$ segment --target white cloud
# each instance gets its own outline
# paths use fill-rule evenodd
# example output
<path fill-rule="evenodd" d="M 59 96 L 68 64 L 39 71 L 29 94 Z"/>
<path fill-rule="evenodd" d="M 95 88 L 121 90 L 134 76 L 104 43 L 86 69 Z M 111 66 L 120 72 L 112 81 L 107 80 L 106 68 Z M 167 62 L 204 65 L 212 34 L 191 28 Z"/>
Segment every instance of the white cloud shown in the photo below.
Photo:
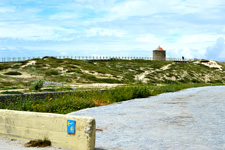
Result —
<path fill-rule="evenodd" d="M 199 1 L 187 0 L 183 1 L 181 0 L 177 0 L 173 2 L 175 3 L 174 4 L 173 11 L 179 14 L 199 13 L 203 12 L 207 13 L 208 10 L 209 12 L 211 8 L 215 9 L 215 8 L 219 7 L 222 1 L 220 0 L 197 0 Z"/>
<path fill-rule="evenodd" d="M 0 7 L 0 13 L 10 13 L 15 12 L 15 8 L 7 7 Z"/>
<path fill-rule="evenodd" d="M 123 37 L 125 34 L 123 31 L 110 29 L 100 28 L 93 28 L 89 29 L 86 33 L 86 34 L 88 37 L 97 36 L 110 36 L 119 37 Z"/>
<path fill-rule="evenodd" d="M 74 34 L 78 33 L 73 29 L 68 29 L 60 27 L 54 26 L 47 26 L 32 24 L 29 24 L 25 25 L 16 25 L 4 26 L 0 27 L 0 38 L 10 38 L 14 39 L 33 40 L 44 40 L 63 41 L 68 41 L 74 39 Z"/>
<path fill-rule="evenodd" d="M 184 35 L 177 41 L 180 43 L 204 43 L 211 42 L 216 41 L 214 40 L 222 35 L 218 34 L 220 35 L 216 34 L 193 34 L 189 35 Z"/>
<path fill-rule="evenodd" d="M 160 0 L 156 1 L 152 0 L 147 1 L 143 0 L 131 0 L 129 1 L 122 2 L 117 4 L 112 7 L 107 18 L 112 20 L 119 19 L 127 19 L 128 17 L 137 16 L 146 16 L 154 14 L 160 11 L 161 12 L 165 12 L 168 8 L 164 2 L 166 1 Z"/>
<path fill-rule="evenodd" d="M 76 12 L 60 12 L 62 13 L 58 13 L 53 15 L 49 17 L 49 19 L 54 20 L 65 20 L 69 19 L 78 18 L 78 15 L 74 13 Z"/>
<path fill-rule="evenodd" d="M 200 0 L 196 1 L 190 0 L 169 0 L 171 1 L 160 0 L 154 1 L 156 0 L 147 0 L 149 1 L 143 0 L 126 0 L 128 1 L 123 1 L 116 3 L 112 3 L 111 7 L 108 12 L 108 15 L 105 16 L 105 20 L 109 20 L 126 19 L 130 17 L 136 16 L 137 17 L 144 17 L 154 15 L 169 13 L 173 13 L 178 15 L 181 14 L 194 14 L 198 13 L 202 14 L 202 17 L 204 17 L 204 14 L 212 15 L 207 12 L 211 12 L 215 13 L 220 11 L 224 8 L 225 4 L 223 0 Z"/>
<path fill-rule="evenodd" d="M 206 51 L 203 49 L 193 49 L 192 47 L 192 49 L 188 47 L 185 47 L 181 49 L 179 54 L 181 55 L 179 56 L 184 56 L 184 57 L 189 59 L 198 58 L 203 58 L 204 55 L 202 54 Z"/>
<path fill-rule="evenodd" d="M 225 58 L 225 41 L 224 37 L 219 37 L 216 42 L 213 46 L 209 46 L 206 51 L 205 56 L 208 58 L 206 59 L 210 59 L 222 61 L 223 60 L 224 62 Z"/>
<path fill-rule="evenodd" d="M 222 32 L 225 32 L 225 25 L 222 30 Z"/>
<path fill-rule="evenodd" d="M 216 35 L 211 37 L 211 36 L 206 34 L 204 35 L 195 35 L 177 36 L 175 37 L 166 35 L 157 37 L 157 36 L 151 34 L 147 34 L 136 38 L 135 41 L 143 43 L 142 45 L 139 45 L 139 49 L 148 50 L 155 49 L 156 47 L 160 45 L 162 47 L 167 51 L 167 56 L 170 58 L 180 58 L 183 56 L 186 58 L 192 59 L 195 58 L 204 58 L 207 45 L 206 44 L 214 41 L 213 37 L 217 37 Z M 166 39 L 170 38 L 169 39 L 169 40 Z"/>
<path fill-rule="evenodd" d="M 150 34 L 145 35 L 140 37 L 138 37 L 135 39 L 137 42 L 150 43 L 164 43 L 163 39 L 161 38 L 155 37 L 157 36 Z"/>

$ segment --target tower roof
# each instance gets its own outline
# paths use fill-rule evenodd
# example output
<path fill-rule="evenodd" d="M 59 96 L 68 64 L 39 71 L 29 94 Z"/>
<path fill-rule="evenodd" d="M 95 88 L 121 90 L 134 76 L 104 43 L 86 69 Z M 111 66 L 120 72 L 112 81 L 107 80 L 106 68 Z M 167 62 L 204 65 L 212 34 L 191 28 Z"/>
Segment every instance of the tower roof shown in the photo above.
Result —
<path fill-rule="evenodd" d="M 158 46 L 156 50 L 164 50 L 162 47 Z"/>

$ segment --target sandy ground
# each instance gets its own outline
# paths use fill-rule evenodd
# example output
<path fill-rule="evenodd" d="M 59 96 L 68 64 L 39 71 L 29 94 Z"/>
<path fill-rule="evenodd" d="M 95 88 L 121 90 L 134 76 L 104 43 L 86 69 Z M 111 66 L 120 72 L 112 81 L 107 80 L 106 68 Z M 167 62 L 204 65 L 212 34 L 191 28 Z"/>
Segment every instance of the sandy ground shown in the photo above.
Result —
<path fill-rule="evenodd" d="M 217 63 L 216 61 L 210 60 L 208 61 L 210 62 L 203 62 L 200 64 L 202 64 L 211 68 L 216 68 L 220 70 L 222 70 L 222 66 Z M 197 63 L 201 63 L 199 61 L 195 62 Z"/>
<path fill-rule="evenodd" d="M 145 83 L 147 83 L 148 79 L 144 77 L 147 75 L 151 73 L 155 72 L 159 70 L 165 70 L 169 69 L 169 67 L 173 64 L 169 64 L 167 65 L 166 65 L 160 68 L 161 69 L 152 70 L 148 70 L 140 74 L 135 76 L 135 80 L 140 80 Z"/>
<path fill-rule="evenodd" d="M 23 68 L 24 68 L 29 65 L 35 65 L 36 63 L 37 62 L 33 60 L 31 61 L 30 61 L 26 64 L 20 67 Z"/>
<path fill-rule="evenodd" d="M 39 148 L 31 147 L 33 148 L 28 148 L 24 147 L 24 145 L 26 142 L 18 140 L 13 140 L 6 138 L 4 138 L 0 137 L 0 150 L 71 150 L 69 149 L 65 149 L 58 147 L 51 147 Z"/>
<path fill-rule="evenodd" d="M 22 92 L 26 89 L 11 89 L 7 90 L 0 90 L 0 94 L 1 92 L 10 91 L 17 91 Z"/>
<path fill-rule="evenodd" d="M 117 84 L 103 83 L 94 83 L 92 84 L 78 84 L 70 85 L 71 87 L 86 88 L 110 88 L 122 85 L 124 84 Z"/>

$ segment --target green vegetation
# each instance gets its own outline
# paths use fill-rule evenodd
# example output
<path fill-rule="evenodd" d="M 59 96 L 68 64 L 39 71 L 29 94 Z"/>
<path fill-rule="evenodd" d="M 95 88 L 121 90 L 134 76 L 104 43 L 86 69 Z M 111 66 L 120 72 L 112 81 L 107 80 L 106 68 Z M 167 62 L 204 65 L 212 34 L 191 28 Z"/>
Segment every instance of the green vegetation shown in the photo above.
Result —
<path fill-rule="evenodd" d="M 36 140 L 32 140 L 25 144 L 26 147 L 44 147 L 51 146 L 51 141 L 46 138 L 42 139 L 44 140 L 40 139 Z"/>
<path fill-rule="evenodd" d="M 7 75 L 21 75 L 23 74 L 17 71 L 10 71 L 4 74 Z"/>
<path fill-rule="evenodd" d="M 213 84 L 188 83 L 190 84 L 173 84 L 161 86 L 140 85 L 133 85 L 117 87 L 105 91 L 95 90 L 91 90 L 87 92 L 85 91 L 77 91 L 76 93 L 70 94 L 65 95 L 54 99 L 49 97 L 44 100 L 32 100 L 32 98 L 29 98 L 23 101 L 21 100 L 7 104 L 0 103 L 0 109 L 5 109 L 18 110 L 29 111 L 42 112 L 57 113 L 64 114 L 68 113 L 82 109 L 98 106 L 105 105 L 132 99 L 137 98 L 143 98 L 156 95 L 161 93 L 170 92 L 174 92 L 183 89 L 193 87 L 197 87 L 201 86 L 212 85 Z"/>
<path fill-rule="evenodd" d="M 5 92 L 1 92 L 1 94 L 25 94 L 23 92 L 15 91 L 3 91 Z"/>
<path fill-rule="evenodd" d="M 7 69 L 11 67 L 10 64 L 11 63 L 3 63 L 5 64 L 0 64 L 0 70 L 2 70 Z"/>
<path fill-rule="evenodd" d="M 43 80 L 39 80 L 35 82 L 31 85 L 30 90 L 41 90 L 42 86 L 43 88 L 44 81 Z"/>
<path fill-rule="evenodd" d="M 63 59 L 58 59 L 54 57 L 45 57 L 42 59 L 35 59 L 23 61 L 12 63 L 0 64 L 0 90 L 7 89 L 20 88 L 24 89 L 30 87 L 32 81 L 35 80 L 53 81 L 69 86 L 76 84 L 95 83 L 103 83 L 136 84 L 140 83 L 155 84 L 168 84 L 187 83 L 191 82 L 196 83 L 225 83 L 225 63 L 218 63 L 222 66 L 222 70 L 215 68 L 209 68 L 201 63 L 209 63 L 209 60 L 202 60 L 202 62 L 176 63 L 169 61 L 161 61 L 139 60 L 121 60 L 117 59 L 101 60 L 75 60 L 67 58 Z M 7 76 L 10 75 L 21 75 L 22 72 L 24 76 Z"/>
<path fill-rule="evenodd" d="M 50 92 L 63 91 L 70 91 L 75 90 L 73 88 L 69 87 L 62 87 L 58 88 L 47 88 L 39 91 L 44 92 Z"/>
<path fill-rule="evenodd" d="M 63 114 L 82 109 L 92 107 L 110 104 L 136 98 L 141 98 L 155 95 L 166 92 L 172 92 L 187 88 L 201 86 L 218 84 L 223 85 L 225 82 L 225 63 L 217 63 L 223 67 L 219 68 L 210 68 L 203 63 L 211 63 L 207 60 L 203 60 L 199 62 L 177 63 L 170 61 L 131 60 L 120 60 L 116 59 L 104 60 L 86 60 L 58 59 L 54 57 L 45 57 L 42 59 L 35 59 L 11 63 L 0 64 L 0 90 L 7 90 L 2 94 L 20 94 L 16 92 L 9 92 L 10 89 L 21 89 L 29 92 L 34 90 L 39 92 L 52 91 L 67 91 L 74 90 L 74 88 L 77 84 L 82 85 L 96 83 L 107 83 L 119 85 L 119 86 L 103 92 L 98 89 L 87 89 L 78 89 L 76 93 L 66 95 L 53 99 L 49 97 L 44 100 L 32 100 L 32 96 L 24 100 L 20 100 L 6 104 L 0 103 L 0 109 L 6 109 L 43 112 L 59 113 Z M 44 81 L 50 81 L 48 87 L 43 88 Z M 21 76 L 9 76 L 11 75 L 23 75 Z M 52 82 L 57 83 L 52 85 L 51 84 Z"/>
<path fill-rule="evenodd" d="M 58 70 L 49 70 L 51 71 L 46 71 L 45 75 L 49 76 L 54 75 L 59 75 L 60 74 Z"/>
<path fill-rule="evenodd" d="M 150 68 L 157 69 L 165 65 L 172 63 L 173 62 L 161 61 L 135 60 L 94 60 L 83 60 L 61 59 L 57 59 L 53 57 L 46 57 L 42 59 L 35 59 L 29 60 L 31 61 L 35 61 L 35 64 L 31 65 L 26 65 L 29 61 L 16 63 L 8 65 L 4 64 L 5 66 L 0 67 L 3 70 L 10 68 L 11 65 L 14 70 L 19 72 L 24 72 L 30 75 L 32 75 L 34 79 L 36 76 L 40 77 L 44 80 L 48 81 L 63 82 L 72 83 L 70 84 L 79 83 L 126 83 L 124 84 L 131 83 L 135 83 L 135 75 L 142 73 Z"/>

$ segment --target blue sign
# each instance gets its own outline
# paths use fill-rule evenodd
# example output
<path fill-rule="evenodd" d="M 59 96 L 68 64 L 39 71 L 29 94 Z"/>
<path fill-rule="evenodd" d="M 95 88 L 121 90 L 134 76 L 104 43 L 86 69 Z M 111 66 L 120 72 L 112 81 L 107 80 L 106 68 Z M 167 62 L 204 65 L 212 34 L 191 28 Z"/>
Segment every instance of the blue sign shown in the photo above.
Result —
<path fill-rule="evenodd" d="M 72 120 L 67 120 L 67 133 L 75 134 L 75 127 L 76 121 Z"/>

